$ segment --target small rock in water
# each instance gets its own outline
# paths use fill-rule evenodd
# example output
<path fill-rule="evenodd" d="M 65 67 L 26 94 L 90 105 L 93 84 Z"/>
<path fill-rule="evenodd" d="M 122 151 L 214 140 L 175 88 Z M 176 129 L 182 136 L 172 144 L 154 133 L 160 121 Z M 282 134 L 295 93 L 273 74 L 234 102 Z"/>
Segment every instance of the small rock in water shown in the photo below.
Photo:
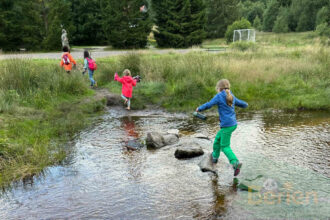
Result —
<path fill-rule="evenodd" d="M 171 129 L 167 131 L 167 134 L 174 134 L 178 136 L 179 136 L 179 130 L 177 129 Z"/>
<path fill-rule="evenodd" d="M 178 135 L 174 134 L 167 134 L 163 136 L 164 144 L 166 145 L 170 145 L 178 142 L 179 140 L 179 139 Z"/>
<path fill-rule="evenodd" d="M 142 148 L 143 148 L 144 145 L 140 143 L 138 139 L 133 139 L 135 140 L 130 140 L 126 143 L 126 147 L 130 150 L 138 150 Z"/>
<path fill-rule="evenodd" d="M 147 134 L 146 143 L 147 147 L 153 149 L 157 149 L 165 146 L 164 139 L 162 135 L 160 133 L 156 132 L 152 132 Z"/>
<path fill-rule="evenodd" d="M 203 155 L 204 153 L 203 149 L 199 146 L 195 144 L 196 145 L 188 146 L 182 146 L 177 148 L 174 155 L 175 155 L 176 158 L 181 159 L 187 158 L 191 158 Z"/>
<path fill-rule="evenodd" d="M 123 103 L 122 98 L 121 99 L 120 95 L 114 94 L 107 94 L 105 97 L 105 98 L 107 102 L 107 106 L 110 106 L 119 105 Z"/>
<path fill-rule="evenodd" d="M 209 154 L 204 155 L 202 159 L 199 164 L 199 166 L 202 172 L 210 172 L 216 175 L 218 175 L 214 165 L 212 162 L 212 157 L 211 153 L 207 153 Z"/>
<path fill-rule="evenodd" d="M 205 139 L 209 140 L 210 138 L 207 136 L 201 133 L 197 133 L 195 134 L 191 137 L 196 138 Z"/>

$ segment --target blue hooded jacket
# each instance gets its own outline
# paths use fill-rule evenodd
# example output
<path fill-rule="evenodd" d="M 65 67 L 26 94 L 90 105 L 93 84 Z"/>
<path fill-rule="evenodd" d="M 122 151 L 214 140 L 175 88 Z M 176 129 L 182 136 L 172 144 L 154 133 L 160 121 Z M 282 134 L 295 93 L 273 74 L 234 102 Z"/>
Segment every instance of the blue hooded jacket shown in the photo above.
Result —
<path fill-rule="evenodd" d="M 224 90 L 215 95 L 212 100 L 198 107 L 198 111 L 203 111 L 210 108 L 215 105 L 219 106 L 218 107 L 219 116 L 220 122 L 220 127 L 230 127 L 236 125 L 237 125 L 235 109 L 235 105 L 236 106 L 243 108 L 245 108 L 249 105 L 247 103 L 237 98 L 231 93 L 233 97 L 233 105 L 231 106 L 227 105 L 226 98 L 226 94 L 225 90 Z"/>

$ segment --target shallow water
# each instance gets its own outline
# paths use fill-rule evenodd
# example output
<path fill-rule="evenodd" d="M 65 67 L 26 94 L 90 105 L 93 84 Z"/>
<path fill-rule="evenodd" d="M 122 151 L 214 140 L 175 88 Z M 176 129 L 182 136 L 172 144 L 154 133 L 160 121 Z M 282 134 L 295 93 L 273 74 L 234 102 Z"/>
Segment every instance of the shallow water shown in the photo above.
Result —
<path fill-rule="evenodd" d="M 236 182 L 233 178 L 233 172 L 223 154 L 217 166 L 219 177 L 215 178 L 210 174 L 201 172 L 198 166 L 201 157 L 188 160 L 177 160 L 174 156 L 175 147 L 169 147 L 151 151 L 144 148 L 138 151 L 128 151 L 125 146 L 126 141 L 137 138 L 144 139 L 148 131 L 164 131 L 174 128 L 178 128 L 184 138 L 197 132 L 203 133 L 213 138 L 218 130 L 218 119 L 213 115 L 205 122 L 184 114 L 169 114 L 160 110 L 146 111 L 133 111 L 128 113 L 117 108 L 112 108 L 95 127 L 81 132 L 75 140 L 73 150 L 64 165 L 48 168 L 43 175 L 6 190 L 0 197 L 0 219 L 195 219 L 279 218 L 309 218 L 325 219 L 330 217 L 330 180 L 330 133 L 330 113 L 283 113 L 279 112 L 261 113 L 238 113 L 239 126 L 232 136 L 232 149 L 243 163 L 243 168 Z M 199 140 L 205 151 L 211 152 L 212 141 L 206 140 Z M 242 190 L 241 185 L 245 185 L 259 192 L 250 192 Z"/>

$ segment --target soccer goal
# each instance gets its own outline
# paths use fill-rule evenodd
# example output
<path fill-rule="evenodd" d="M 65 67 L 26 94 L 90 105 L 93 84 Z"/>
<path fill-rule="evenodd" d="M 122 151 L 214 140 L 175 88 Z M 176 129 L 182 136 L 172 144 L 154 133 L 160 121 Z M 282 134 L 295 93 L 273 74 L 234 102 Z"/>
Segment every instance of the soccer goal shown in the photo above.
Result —
<path fill-rule="evenodd" d="M 233 42 L 240 41 L 244 41 L 255 42 L 255 30 L 253 29 L 240 29 L 238 30 L 234 30 L 233 38 Z"/>

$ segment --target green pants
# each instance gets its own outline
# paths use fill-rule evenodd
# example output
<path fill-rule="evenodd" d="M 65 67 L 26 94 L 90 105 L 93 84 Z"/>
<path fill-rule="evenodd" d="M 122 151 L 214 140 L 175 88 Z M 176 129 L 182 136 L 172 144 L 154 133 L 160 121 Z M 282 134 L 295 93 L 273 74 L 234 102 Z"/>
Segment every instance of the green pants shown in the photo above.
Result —
<path fill-rule="evenodd" d="M 214 141 L 213 148 L 213 155 L 212 153 L 213 158 L 219 158 L 220 154 L 220 149 L 225 154 L 231 164 L 233 164 L 237 162 L 238 160 L 236 156 L 230 147 L 230 141 L 232 132 L 237 128 L 237 125 L 234 125 L 236 126 L 221 128 L 220 130 L 217 134 Z"/>

